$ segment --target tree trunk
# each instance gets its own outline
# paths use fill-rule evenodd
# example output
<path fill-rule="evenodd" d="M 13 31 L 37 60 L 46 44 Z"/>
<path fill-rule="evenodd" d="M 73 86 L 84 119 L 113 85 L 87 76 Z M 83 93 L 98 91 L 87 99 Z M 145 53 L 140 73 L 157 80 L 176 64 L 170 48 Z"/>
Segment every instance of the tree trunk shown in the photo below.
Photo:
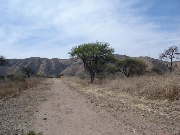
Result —
<path fill-rule="evenodd" d="M 172 57 L 171 60 L 170 72 L 172 72 Z"/>
<path fill-rule="evenodd" d="M 93 83 L 95 77 L 95 73 L 91 73 L 91 83 Z"/>

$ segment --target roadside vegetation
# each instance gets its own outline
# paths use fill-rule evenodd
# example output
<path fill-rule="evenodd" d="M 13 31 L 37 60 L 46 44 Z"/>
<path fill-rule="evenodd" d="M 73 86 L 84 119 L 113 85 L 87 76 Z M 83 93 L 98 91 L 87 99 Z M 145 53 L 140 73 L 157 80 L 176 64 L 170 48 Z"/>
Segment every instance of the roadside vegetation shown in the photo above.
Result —
<path fill-rule="evenodd" d="M 12 77 L 14 78 L 9 78 L 3 79 L 3 82 L 1 79 L 0 86 L 0 98 L 11 97 L 12 97 L 27 89 L 33 88 L 34 87 L 42 81 L 42 78 L 26 78 Z"/>
<path fill-rule="evenodd" d="M 37 133 L 33 131 L 29 131 L 28 133 L 24 133 L 22 130 L 22 133 L 20 135 L 44 135 L 41 133 Z M 15 134 L 15 135 L 19 135 L 18 134 L 19 133 Z"/>
<path fill-rule="evenodd" d="M 105 86 L 103 87 L 108 87 L 110 90 L 115 91 L 119 93 L 121 92 L 125 92 L 135 96 L 138 96 L 143 97 L 147 99 L 158 100 L 169 100 L 173 101 L 175 100 L 179 100 L 180 92 L 180 86 L 179 82 L 180 76 L 173 74 L 165 74 L 163 75 L 153 75 L 137 76 L 129 78 L 124 77 L 122 78 L 117 78 L 113 80 L 111 79 L 106 78 L 106 79 L 102 81 L 101 85 Z"/>
<path fill-rule="evenodd" d="M 30 89 L 37 86 L 43 79 L 40 77 L 34 77 L 30 78 L 30 75 L 33 75 L 33 69 L 32 69 L 29 67 L 23 67 L 21 70 L 22 73 L 18 75 L 12 74 L 0 75 L 0 99 L 2 98 L 11 97 L 15 96 L 21 92 L 27 89 Z M 0 66 L 5 66 L 8 62 L 5 58 L 4 56 L 0 56 Z"/>
<path fill-rule="evenodd" d="M 148 99 L 163 100 L 179 100 L 180 92 L 180 86 L 179 81 L 180 77 L 172 72 L 174 67 L 173 66 L 173 59 L 178 58 L 179 54 L 176 46 L 169 47 L 169 49 L 164 51 L 164 53 L 159 54 L 159 59 L 170 59 L 170 63 L 169 72 L 164 72 L 157 67 L 153 67 L 151 70 L 147 70 L 147 65 L 142 61 L 138 59 L 134 58 L 127 58 L 123 60 L 119 60 L 114 57 L 113 53 L 114 49 L 110 48 L 108 43 L 102 42 L 83 44 L 73 48 L 70 53 L 71 57 L 76 57 L 81 59 L 87 72 L 91 76 L 86 77 L 91 79 L 91 83 L 95 83 L 98 84 L 98 80 L 100 80 L 100 85 L 111 90 L 118 92 L 126 92 L 132 95 L 137 96 L 144 97 Z M 86 79 L 85 75 L 80 74 L 82 75 L 78 76 L 82 79 Z"/>
<path fill-rule="evenodd" d="M 162 60 L 170 61 L 170 64 L 166 65 L 169 71 L 164 71 L 158 67 L 152 67 L 151 69 L 147 69 L 147 66 L 144 62 L 134 58 L 128 58 L 123 60 L 119 60 L 115 58 L 111 57 L 111 61 L 103 65 L 102 64 L 101 72 L 95 73 L 93 81 L 89 82 L 89 80 L 91 77 L 91 73 L 87 70 L 90 75 L 82 74 L 78 77 L 64 78 L 64 82 L 75 89 L 84 94 L 89 98 L 91 103 L 93 103 L 97 106 L 105 107 L 110 113 L 111 111 L 116 118 L 125 111 L 130 110 L 138 116 L 141 116 L 158 125 L 162 125 L 161 129 L 165 132 L 173 133 L 177 130 L 179 134 L 180 121 L 179 112 L 180 85 L 179 80 L 180 80 L 180 76 L 174 72 L 175 67 L 173 64 L 173 59 L 179 59 L 178 47 L 173 46 L 166 50 L 160 54 L 159 53 L 159 58 Z M 72 49 L 71 55 L 81 59 L 83 59 L 76 54 L 84 54 L 86 57 L 86 53 L 83 49 L 73 54 L 74 49 L 81 47 L 81 45 L 77 47 Z M 84 59 L 86 60 L 82 60 L 84 64 L 89 63 L 89 60 Z M 92 58 L 93 58 L 94 54 L 92 51 Z M 90 63 L 92 60 L 90 58 Z M 94 44 L 98 45 L 97 43 Z M 110 52 L 113 53 L 114 51 Z M 87 50 L 90 51 L 90 49 Z"/>
<path fill-rule="evenodd" d="M 179 84 L 180 76 L 178 75 L 172 74 L 168 73 L 168 74 L 159 75 L 154 73 L 141 76 L 127 77 L 121 73 L 117 75 L 109 76 L 102 79 L 98 79 L 98 78 L 95 79 L 96 83 L 95 82 L 93 86 L 88 83 L 88 76 L 83 75 L 79 76 L 80 77 L 74 80 L 76 80 L 78 84 L 87 86 L 94 87 L 94 86 L 102 88 L 104 90 L 104 94 L 106 90 L 107 91 L 111 93 L 116 93 L 117 95 L 122 93 L 127 93 L 133 96 L 137 96 L 141 98 L 145 98 L 148 100 L 162 100 L 175 101 L 179 100 L 180 96 L 180 82 Z"/>
<path fill-rule="evenodd" d="M 179 131 L 180 123 L 179 96 L 180 98 L 180 82 L 179 84 L 180 76 L 172 74 L 156 75 L 158 74 L 138 76 L 127 77 L 123 74 L 119 74 L 118 76 L 110 76 L 105 78 L 101 80 L 97 78 L 93 84 L 89 82 L 88 75 L 85 79 L 81 77 L 71 77 L 63 78 L 63 81 L 69 86 L 83 94 L 88 98 L 90 103 L 94 104 L 96 106 L 105 108 L 109 112 L 115 117 L 121 119 L 122 113 L 130 112 L 135 114 L 137 117 L 141 117 L 149 122 L 151 122 L 155 125 L 161 125 L 160 129 L 164 132 L 169 132 L 169 134 L 173 133 L 175 130 Z M 129 126 L 128 120 L 130 120 L 127 116 L 124 121 L 126 121 Z M 142 123 L 137 120 L 137 125 Z"/>

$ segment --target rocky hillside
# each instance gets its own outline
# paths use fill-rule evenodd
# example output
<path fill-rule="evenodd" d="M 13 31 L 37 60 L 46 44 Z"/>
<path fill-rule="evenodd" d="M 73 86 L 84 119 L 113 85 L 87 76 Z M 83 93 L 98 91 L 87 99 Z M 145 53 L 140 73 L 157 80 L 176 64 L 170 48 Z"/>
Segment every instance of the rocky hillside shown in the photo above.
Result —
<path fill-rule="evenodd" d="M 81 61 L 76 59 L 61 59 L 55 58 L 51 59 L 36 57 L 30 57 L 32 58 L 20 59 L 8 59 L 8 65 L 3 67 L 0 67 L 0 75 L 11 74 L 21 74 L 21 70 L 23 67 L 27 67 L 31 68 L 34 72 L 34 74 L 38 74 L 46 76 L 55 76 L 61 73 L 62 74 L 76 75 L 77 74 L 84 71 L 82 66 L 83 66 Z"/>
<path fill-rule="evenodd" d="M 8 61 L 8 65 L 3 67 L 0 67 L 0 75 L 13 74 L 21 74 L 21 69 L 24 67 L 29 67 L 33 70 L 35 74 L 38 74 L 46 76 L 55 76 L 59 74 L 76 75 L 81 74 L 85 72 L 84 70 L 83 63 L 78 59 L 61 59 L 55 58 L 51 59 L 36 57 L 30 57 L 32 58 L 20 59 L 9 59 Z M 134 59 L 139 59 L 145 62 L 148 67 L 147 69 L 150 70 L 154 67 L 156 67 L 164 71 L 168 71 L 167 66 L 168 62 L 164 62 L 157 59 L 155 59 L 148 57 L 137 57 Z M 121 60 L 122 60 L 129 57 L 130 56 L 115 54 L 115 57 Z M 179 72 L 180 66 L 180 62 L 175 62 L 176 71 Z"/>

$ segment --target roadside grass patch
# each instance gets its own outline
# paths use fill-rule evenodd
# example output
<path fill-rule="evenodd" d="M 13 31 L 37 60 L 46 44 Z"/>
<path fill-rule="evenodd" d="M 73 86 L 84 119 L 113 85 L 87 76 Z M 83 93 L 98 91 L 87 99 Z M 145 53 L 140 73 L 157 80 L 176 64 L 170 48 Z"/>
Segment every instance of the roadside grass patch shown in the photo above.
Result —
<path fill-rule="evenodd" d="M 130 94 L 133 95 L 148 98 L 146 99 L 159 100 L 167 100 L 172 101 L 179 100 L 180 96 L 180 82 L 179 84 L 180 77 L 179 75 L 171 74 L 166 74 L 164 75 L 145 76 L 136 77 L 122 78 L 118 78 L 114 80 L 106 79 L 103 81 L 102 85 L 105 87 L 107 87 L 112 90 L 116 90 L 116 92 L 125 92 Z"/>
<path fill-rule="evenodd" d="M 27 89 L 29 89 L 37 86 L 38 83 L 39 85 L 40 81 L 41 83 L 43 79 L 41 78 L 24 78 L 20 79 L 10 80 L 11 79 L 5 80 L 6 81 L 0 83 L 0 100 L 1 98 L 12 97 Z"/>
<path fill-rule="evenodd" d="M 171 74 L 166 74 L 162 75 L 149 75 L 129 77 L 122 76 L 118 77 L 116 76 L 114 79 L 110 78 L 106 78 L 102 80 L 96 78 L 92 85 L 87 79 L 83 80 L 78 77 L 71 77 L 63 78 L 63 81 L 68 85 L 79 92 L 83 94 L 88 98 L 90 103 L 92 103 L 96 106 L 99 106 L 104 108 L 111 112 L 117 117 L 124 112 L 128 112 L 130 110 L 137 115 L 142 117 L 154 123 L 162 125 L 162 130 L 165 131 L 171 132 L 175 129 L 179 129 L 180 125 L 179 121 L 180 121 L 179 113 L 180 83 L 179 84 L 180 77 L 179 75 Z"/>

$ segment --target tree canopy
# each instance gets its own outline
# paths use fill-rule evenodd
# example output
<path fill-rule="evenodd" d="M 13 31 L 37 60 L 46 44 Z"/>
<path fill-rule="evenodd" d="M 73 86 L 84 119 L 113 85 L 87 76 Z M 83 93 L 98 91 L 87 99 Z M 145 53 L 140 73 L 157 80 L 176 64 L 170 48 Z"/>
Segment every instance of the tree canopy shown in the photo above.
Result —
<path fill-rule="evenodd" d="M 117 62 L 117 67 L 118 65 L 119 71 L 120 69 L 122 73 L 123 72 L 128 78 L 131 74 L 133 76 L 134 74 L 141 75 L 142 75 L 145 70 L 147 67 L 147 65 L 143 62 L 139 60 L 130 58 L 126 58 L 128 59 L 122 60 Z"/>
<path fill-rule="evenodd" d="M 93 83 L 94 79 L 96 74 L 101 73 L 105 70 L 106 66 L 108 63 L 113 61 L 114 60 L 114 56 L 113 55 L 114 49 L 110 48 L 108 43 L 104 42 L 98 42 L 94 43 L 85 43 L 73 48 L 72 49 L 70 53 L 71 56 L 74 57 L 80 58 L 83 62 L 85 69 L 89 72 L 91 79 L 91 83 Z"/>
<path fill-rule="evenodd" d="M 28 67 L 23 67 L 22 70 L 23 73 L 27 75 L 28 79 L 32 73 L 33 75 L 34 73 L 34 72 L 32 68 Z"/>

